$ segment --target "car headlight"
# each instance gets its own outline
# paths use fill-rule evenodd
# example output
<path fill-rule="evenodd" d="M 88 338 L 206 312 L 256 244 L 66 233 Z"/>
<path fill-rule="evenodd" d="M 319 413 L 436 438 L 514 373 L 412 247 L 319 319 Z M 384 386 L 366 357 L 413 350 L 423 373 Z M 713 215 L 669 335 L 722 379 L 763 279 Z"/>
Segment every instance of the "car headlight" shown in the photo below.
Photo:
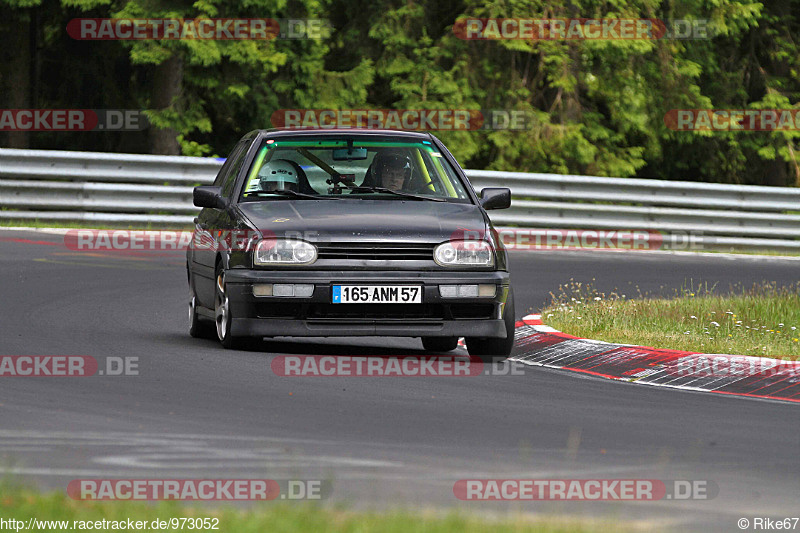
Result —
<path fill-rule="evenodd" d="M 304 241 L 283 239 L 267 239 L 259 242 L 255 248 L 254 261 L 255 265 L 293 265 L 310 264 L 317 260 L 317 250 L 315 246 Z"/>
<path fill-rule="evenodd" d="M 437 264 L 447 267 L 465 266 L 482 267 L 490 267 L 494 265 L 494 252 L 490 243 L 485 241 L 477 240 L 465 240 L 461 241 L 451 241 L 441 244 L 434 249 L 434 259 Z"/>

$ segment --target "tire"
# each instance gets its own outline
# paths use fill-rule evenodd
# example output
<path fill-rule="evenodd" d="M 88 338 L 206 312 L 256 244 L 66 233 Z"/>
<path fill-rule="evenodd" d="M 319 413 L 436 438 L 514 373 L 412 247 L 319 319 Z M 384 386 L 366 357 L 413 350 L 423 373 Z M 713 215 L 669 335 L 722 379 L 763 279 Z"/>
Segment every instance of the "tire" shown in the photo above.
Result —
<path fill-rule="evenodd" d="M 249 337 L 236 337 L 231 334 L 231 327 L 233 320 L 230 309 L 229 300 L 226 293 L 225 272 L 221 264 L 216 268 L 215 283 L 215 293 L 214 304 L 216 333 L 218 339 L 224 348 L 229 349 L 245 349 L 251 347 L 253 339 Z"/>
<path fill-rule="evenodd" d="M 467 349 L 470 356 L 475 356 L 480 358 L 483 363 L 492 363 L 497 359 L 501 360 L 505 359 L 510 355 L 514 345 L 515 320 L 515 314 L 513 294 L 513 290 L 509 287 L 509 293 L 505 307 L 503 316 L 505 324 L 507 336 L 506 338 L 487 338 L 469 337 L 465 338 Z"/>
<path fill-rule="evenodd" d="M 199 316 L 196 311 L 195 307 L 196 297 L 192 294 L 189 304 L 190 321 L 189 330 L 189 335 L 194 338 L 212 339 L 215 335 L 213 323 L 210 321 Z"/>
<path fill-rule="evenodd" d="M 189 335 L 194 338 L 198 338 L 211 339 L 215 337 L 213 322 L 199 315 L 196 310 L 196 302 L 197 300 L 193 285 L 190 280 L 189 287 Z"/>
<path fill-rule="evenodd" d="M 425 350 L 435 352 L 448 352 L 454 350 L 458 345 L 458 337 L 422 337 L 422 343 Z"/>

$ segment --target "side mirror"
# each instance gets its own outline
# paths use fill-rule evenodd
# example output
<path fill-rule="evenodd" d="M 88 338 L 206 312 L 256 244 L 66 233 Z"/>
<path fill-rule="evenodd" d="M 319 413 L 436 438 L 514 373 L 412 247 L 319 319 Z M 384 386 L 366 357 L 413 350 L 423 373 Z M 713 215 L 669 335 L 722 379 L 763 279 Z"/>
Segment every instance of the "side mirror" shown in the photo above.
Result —
<path fill-rule="evenodd" d="M 510 208 L 511 203 L 511 190 L 508 188 L 493 188 L 482 188 L 480 204 L 486 210 Z"/>
<path fill-rule="evenodd" d="M 195 206 L 205 208 L 225 209 L 227 205 L 226 201 L 221 195 L 221 188 L 216 186 L 200 186 L 193 189 L 193 202 Z"/>

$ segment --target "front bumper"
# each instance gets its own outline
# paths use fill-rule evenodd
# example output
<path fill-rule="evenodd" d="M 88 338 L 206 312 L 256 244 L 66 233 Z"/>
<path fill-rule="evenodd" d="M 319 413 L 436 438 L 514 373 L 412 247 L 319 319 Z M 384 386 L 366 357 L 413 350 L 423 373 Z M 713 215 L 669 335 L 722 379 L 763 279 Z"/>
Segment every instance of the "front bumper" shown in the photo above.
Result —
<path fill-rule="evenodd" d="M 389 271 L 343 271 L 255 270 L 234 268 L 226 271 L 226 287 L 233 319 L 231 333 L 236 336 L 322 336 L 487 337 L 506 338 L 506 329 L 502 315 L 509 288 L 509 274 L 502 271 L 475 272 Z M 332 304 L 332 286 L 337 284 L 392 285 L 419 285 L 423 287 L 422 304 Z M 311 298 L 259 297 L 253 295 L 253 285 L 271 283 L 314 284 L 314 290 Z M 498 287 L 494 298 L 441 298 L 438 286 L 458 284 L 494 284 Z"/>

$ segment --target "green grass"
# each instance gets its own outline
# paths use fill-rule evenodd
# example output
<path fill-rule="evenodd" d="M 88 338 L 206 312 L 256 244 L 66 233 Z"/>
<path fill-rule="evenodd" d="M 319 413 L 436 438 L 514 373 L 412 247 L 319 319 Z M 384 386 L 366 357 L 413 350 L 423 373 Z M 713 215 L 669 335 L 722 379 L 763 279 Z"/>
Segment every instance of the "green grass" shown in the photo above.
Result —
<path fill-rule="evenodd" d="M 611 342 L 706 353 L 723 353 L 800 360 L 800 284 L 789 287 L 778 287 L 769 283 L 756 284 L 749 288 L 735 287 L 729 294 L 722 294 L 713 287 L 693 287 L 680 289 L 673 298 L 656 298 L 641 294 L 636 289 L 636 294 L 617 292 L 604 294 L 587 285 L 573 282 L 559 288 L 558 294 L 553 294 L 553 304 L 542 311 L 543 323 L 574 336 Z"/>
<path fill-rule="evenodd" d="M 387 512 L 359 512 L 338 508 L 326 508 L 297 502 L 293 504 L 269 502 L 255 503 L 245 508 L 219 503 L 211 507 L 173 502 L 148 503 L 127 501 L 99 502 L 76 501 L 59 492 L 43 494 L 30 489 L 2 485 L 0 492 L 0 518 L 26 521 L 31 518 L 42 520 L 68 520 L 73 531 L 73 521 L 125 521 L 129 518 L 134 521 L 168 520 L 181 517 L 218 518 L 220 533 L 254 533 L 271 532 L 408 533 L 412 532 L 447 533 L 495 532 L 566 533 L 616 531 L 625 531 L 631 528 L 614 523 L 563 518 L 535 518 L 519 514 L 496 519 L 461 513 L 391 511 Z M 64 531 L 55 528 L 38 531 Z M 475 505 L 478 510 L 482 504 L 476 501 Z"/>

